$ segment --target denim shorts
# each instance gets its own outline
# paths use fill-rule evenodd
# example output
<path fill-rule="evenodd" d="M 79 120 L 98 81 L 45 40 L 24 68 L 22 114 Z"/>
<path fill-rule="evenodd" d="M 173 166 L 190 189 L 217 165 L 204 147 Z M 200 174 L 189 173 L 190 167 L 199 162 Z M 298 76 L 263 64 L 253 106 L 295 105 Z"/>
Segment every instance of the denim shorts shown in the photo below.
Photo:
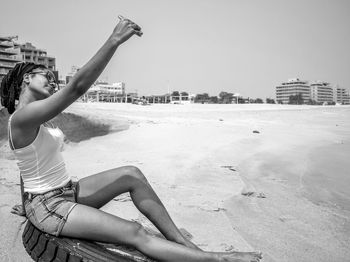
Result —
<path fill-rule="evenodd" d="M 77 205 L 76 196 L 77 198 L 78 183 L 70 181 L 65 186 L 42 194 L 24 193 L 24 203 L 25 207 L 26 215 L 29 221 L 36 227 L 40 230 L 53 235 L 59 236 L 70 212 Z"/>

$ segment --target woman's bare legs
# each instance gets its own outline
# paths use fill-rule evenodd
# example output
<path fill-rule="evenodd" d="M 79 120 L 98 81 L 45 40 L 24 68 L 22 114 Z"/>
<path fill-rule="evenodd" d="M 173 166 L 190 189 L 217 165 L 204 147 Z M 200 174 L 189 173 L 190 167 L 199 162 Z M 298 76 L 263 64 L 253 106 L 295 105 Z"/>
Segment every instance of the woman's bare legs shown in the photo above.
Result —
<path fill-rule="evenodd" d="M 256 262 L 260 260 L 261 255 L 254 252 L 242 252 L 222 253 L 206 252 L 187 247 L 177 243 L 149 235 L 141 225 L 135 222 L 131 222 L 89 206 L 78 204 L 72 210 L 62 230 L 61 235 L 70 237 L 74 237 L 97 241 L 129 245 L 134 247 L 146 255 L 159 261 L 172 262 L 194 262 L 198 261 L 205 262 L 227 261 L 228 262 Z"/>
<path fill-rule="evenodd" d="M 83 179 L 79 181 L 78 205 L 72 210 L 62 231 L 62 235 L 83 238 L 98 241 L 131 245 L 147 255 L 161 261 L 259 261 L 260 254 L 255 252 L 210 253 L 196 249 L 194 245 L 184 237 L 174 224 L 165 208 L 139 169 L 131 166 L 127 166 L 106 171 Z M 101 207 L 116 196 L 125 192 L 129 192 L 136 207 L 151 220 L 169 241 L 149 235 L 138 223 L 128 221 L 102 211 L 97 209 Z"/>
<path fill-rule="evenodd" d="M 79 183 L 78 203 L 97 208 L 101 207 L 122 193 L 129 192 L 133 202 L 140 212 L 146 216 L 159 230 L 167 239 L 189 247 L 199 249 L 197 246 L 183 236 L 172 220 L 166 209 L 150 185 L 145 177 L 139 169 L 133 166 L 126 166 L 109 170 L 81 179 Z"/>

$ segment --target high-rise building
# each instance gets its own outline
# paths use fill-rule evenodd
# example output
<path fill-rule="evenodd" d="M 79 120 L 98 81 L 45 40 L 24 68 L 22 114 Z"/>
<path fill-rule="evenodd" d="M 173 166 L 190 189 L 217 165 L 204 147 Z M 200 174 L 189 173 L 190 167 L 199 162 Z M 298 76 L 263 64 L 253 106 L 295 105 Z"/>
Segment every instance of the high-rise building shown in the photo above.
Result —
<path fill-rule="evenodd" d="M 350 103 L 350 98 L 349 91 L 343 88 L 335 87 L 334 90 L 334 100 L 335 102 L 340 104 L 349 105 Z"/>
<path fill-rule="evenodd" d="M 42 64 L 52 71 L 56 71 L 56 59 L 53 57 L 47 55 L 47 51 L 40 49 L 37 48 L 30 43 L 27 42 L 27 43 L 19 45 L 23 57 L 23 61 L 28 62 L 33 62 L 38 64 Z"/>
<path fill-rule="evenodd" d="M 276 99 L 277 103 L 288 104 L 289 102 L 290 96 L 302 95 L 303 103 L 304 103 L 308 102 L 310 98 L 310 87 L 307 81 L 302 81 L 297 78 L 293 79 L 290 79 L 286 82 L 281 83 L 281 85 L 277 86 L 276 89 Z"/>
<path fill-rule="evenodd" d="M 0 83 L 3 78 L 15 65 L 17 63 L 22 61 L 22 57 L 20 51 L 20 50 L 12 40 L 18 38 L 16 37 L 4 37 L 0 36 Z"/>
<path fill-rule="evenodd" d="M 310 98 L 313 102 L 320 103 L 333 103 L 334 101 L 333 88 L 329 83 L 325 82 L 318 81 L 310 84 Z"/>
<path fill-rule="evenodd" d="M 30 43 L 20 44 L 14 42 L 13 40 L 18 38 L 17 36 L 13 37 L 4 37 L 0 36 L 0 80 L 13 68 L 16 63 L 21 62 L 33 62 L 38 64 L 42 64 L 52 71 L 58 80 L 58 71 L 56 71 L 56 62 L 54 57 L 48 56 L 46 51 L 42 49 L 38 49 Z"/>

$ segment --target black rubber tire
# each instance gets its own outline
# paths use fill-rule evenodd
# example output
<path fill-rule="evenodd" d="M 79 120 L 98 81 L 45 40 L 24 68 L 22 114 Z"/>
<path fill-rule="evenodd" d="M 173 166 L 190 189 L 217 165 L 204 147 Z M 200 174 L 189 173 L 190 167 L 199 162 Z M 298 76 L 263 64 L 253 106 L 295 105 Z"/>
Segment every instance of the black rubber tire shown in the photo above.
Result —
<path fill-rule="evenodd" d="M 47 262 L 82 262 L 93 261 L 99 262 L 106 261 L 129 262 L 133 261 L 144 262 L 153 262 L 155 261 L 146 257 L 136 250 L 128 247 L 108 244 L 94 242 L 77 239 L 61 237 L 56 237 L 43 232 L 38 229 L 28 221 L 23 232 L 22 238 L 25 249 L 34 261 Z"/>

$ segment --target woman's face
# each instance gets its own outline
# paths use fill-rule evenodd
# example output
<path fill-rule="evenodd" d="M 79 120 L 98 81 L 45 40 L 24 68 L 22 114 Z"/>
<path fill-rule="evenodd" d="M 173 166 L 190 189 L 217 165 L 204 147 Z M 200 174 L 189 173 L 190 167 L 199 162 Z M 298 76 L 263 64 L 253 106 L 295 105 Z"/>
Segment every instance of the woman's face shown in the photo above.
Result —
<path fill-rule="evenodd" d="M 44 99 L 52 95 L 55 91 L 57 87 L 53 73 L 49 70 L 45 69 L 36 69 L 29 73 L 29 84 L 28 86 L 29 90 L 33 92 L 38 99 Z"/>

